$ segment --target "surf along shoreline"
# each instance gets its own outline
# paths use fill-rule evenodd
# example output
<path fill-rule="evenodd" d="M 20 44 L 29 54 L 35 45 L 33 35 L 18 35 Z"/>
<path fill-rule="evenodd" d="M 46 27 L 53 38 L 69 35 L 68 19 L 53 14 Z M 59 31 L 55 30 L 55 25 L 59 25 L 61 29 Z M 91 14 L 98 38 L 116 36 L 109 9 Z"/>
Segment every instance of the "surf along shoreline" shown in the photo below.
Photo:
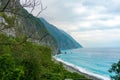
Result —
<path fill-rule="evenodd" d="M 104 77 L 90 72 L 88 72 L 85 70 L 81 68 L 70 63 L 64 61 L 59 58 L 58 58 L 55 56 L 52 57 L 55 62 L 58 63 L 62 63 L 64 68 L 69 71 L 72 72 L 76 72 L 83 75 L 88 78 L 94 80 L 110 80 L 110 78 Z"/>

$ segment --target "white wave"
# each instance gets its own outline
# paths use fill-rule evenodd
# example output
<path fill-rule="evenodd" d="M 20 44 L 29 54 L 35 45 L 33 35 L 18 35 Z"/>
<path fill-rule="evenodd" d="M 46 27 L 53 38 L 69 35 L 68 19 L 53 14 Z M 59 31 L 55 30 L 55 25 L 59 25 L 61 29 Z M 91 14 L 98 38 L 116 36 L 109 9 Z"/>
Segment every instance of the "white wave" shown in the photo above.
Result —
<path fill-rule="evenodd" d="M 112 80 L 110 78 L 97 74 L 91 72 L 86 70 L 87 69 L 82 68 L 70 63 L 66 62 L 61 59 L 56 57 L 57 56 L 53 56 L 54 59 L 58 61 L 63 63 L 64 64 L 73 68 L 78 71 L 88 75 L 93 76 L 100 79 L 105 80 Z"/>

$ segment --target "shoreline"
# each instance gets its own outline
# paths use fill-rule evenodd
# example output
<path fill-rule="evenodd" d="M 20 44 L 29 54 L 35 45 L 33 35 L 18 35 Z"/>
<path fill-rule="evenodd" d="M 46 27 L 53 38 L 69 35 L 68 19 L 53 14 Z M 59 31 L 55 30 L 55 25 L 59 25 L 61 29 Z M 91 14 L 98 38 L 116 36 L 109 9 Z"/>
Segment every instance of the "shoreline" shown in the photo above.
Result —
<path fill-rule="evenodd" d="M 52 57 L 53 59 L 56 63 L 60 63 L 61 62 L 62 63 L 64 68 L 69 71 L 72 72 L 76 72 L 83 75 L 88 78 L 94 80 L 111 80 L 109 78 L 98 75 L 90 72 L 88 72 L 85 70 L 79 67 L 64 61 L 54 56 Z M 93 75 L 92 76 L 92 74 L 93 74 Z"/>

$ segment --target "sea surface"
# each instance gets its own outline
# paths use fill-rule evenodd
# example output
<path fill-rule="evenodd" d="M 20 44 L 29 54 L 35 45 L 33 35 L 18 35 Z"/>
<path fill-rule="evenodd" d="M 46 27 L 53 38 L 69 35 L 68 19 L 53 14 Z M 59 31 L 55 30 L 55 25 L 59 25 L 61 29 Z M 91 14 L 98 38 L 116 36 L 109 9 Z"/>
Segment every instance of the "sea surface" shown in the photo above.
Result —
<path fill-rule="evenodd" d="M 56 57 L 59 59 L 63 60 L 63 61 L 73 65 L 80 68 L 80 69 L 84 69 L 82 71 L 94 76 L 101 77 L 101 75 L 104 79 L 105 80 L 106 77 L 106 79 L 110 78 L 110 73 L 108 71 L 111 67 L 112 64 L 119 61 L 117 60 L 120 60 L 120 48 L 78 48 L 80 49 L 66 50 L 62 50 L 62 54 L 57 55 Z"/>

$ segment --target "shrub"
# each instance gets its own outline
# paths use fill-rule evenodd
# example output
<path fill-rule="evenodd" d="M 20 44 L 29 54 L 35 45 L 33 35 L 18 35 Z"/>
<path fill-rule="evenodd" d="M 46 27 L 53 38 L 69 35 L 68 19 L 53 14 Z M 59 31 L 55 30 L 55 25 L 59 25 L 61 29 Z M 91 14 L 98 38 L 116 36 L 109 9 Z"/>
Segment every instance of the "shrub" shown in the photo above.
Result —
<path fill-rule="evenodd" d="M 52 60 L 51 53 L 51 49 L 47 47 L 46 47 L 31 43 L 32 42 L 25 42 L 19 45 L 0 45 L 0 80 L 62 80 L 72 78 L 74 80 L 81 78 L 85 78 L 85 77 L 78 74 L 77 73 L 73 73 L 69 72 L 63 68 L 62 64 L 57 64 L 53 61 Z M 0 42 L 3 43 L 9 42 L 10 43 L 15 44 L 22 41 L 23 40 L 19 38 L 9 37 L 3 34 L 0 34 Z"/>
<path fill-rule="evenodd" d="M 112 76 L 110 77 L 114 80 L 120 80 L 120 60 L 116 63 L 112 64 L 112 68 L 109 69 L 109 72 L 114 74 L 110 75 Z"/>
<path fill-rule="evenodd" d="M 12 79 L 17 80 L 22 80 L 24 73 L 23 67 L 21 66 L 17 66 L 13 57 L 9 54 L 5 54 L 1 56 L 0 57 L 0 80 L 14 80 Z"/>

